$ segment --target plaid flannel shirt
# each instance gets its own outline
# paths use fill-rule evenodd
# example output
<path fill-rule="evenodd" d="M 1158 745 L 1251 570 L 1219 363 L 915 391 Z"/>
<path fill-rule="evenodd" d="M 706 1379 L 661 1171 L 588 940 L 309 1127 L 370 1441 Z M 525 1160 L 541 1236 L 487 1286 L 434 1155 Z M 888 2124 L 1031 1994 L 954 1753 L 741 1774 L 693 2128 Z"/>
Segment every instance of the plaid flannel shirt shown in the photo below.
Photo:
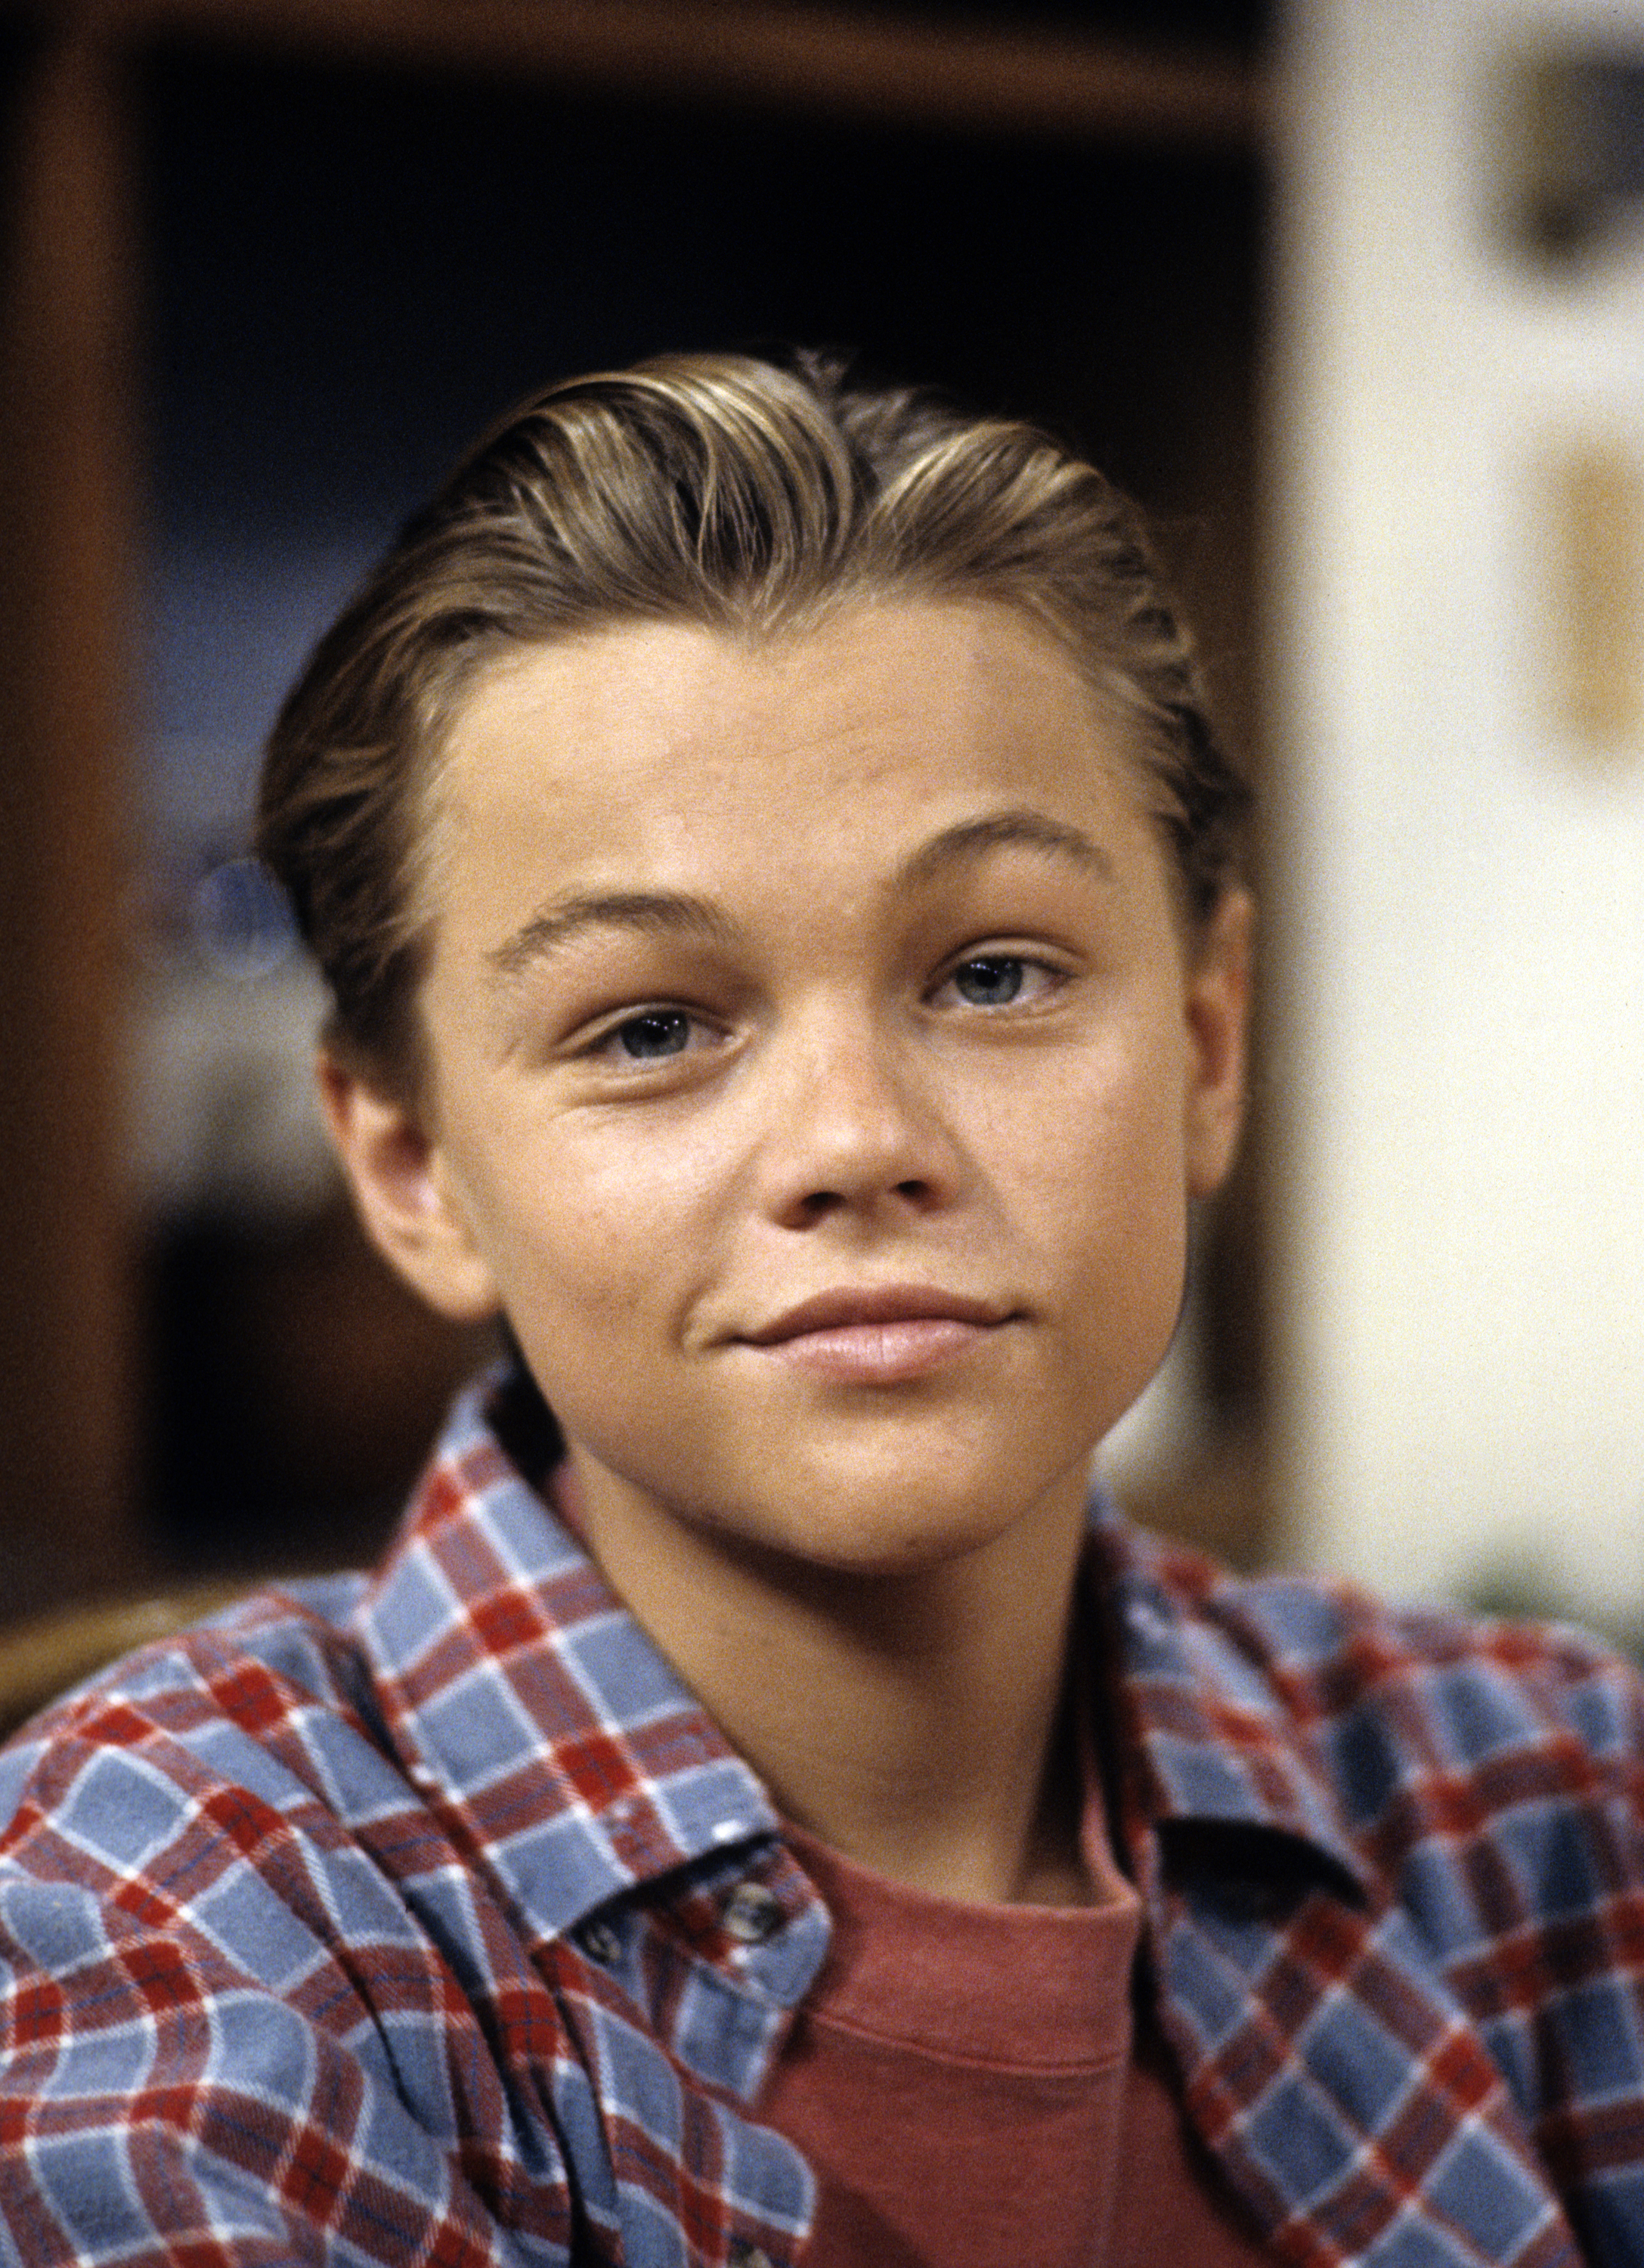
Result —
<path fill-rule="evenodd" d="M 56 1709 L 0 1762 L 0 2259 L 33 2267 L 282 2264 L 800 2264 L 814 2189 L 798 2153 L 758 2122 L 760 2089 L 826 1949 L 827 1914 L 783 1844 L 767 1794 L 517 1473 L 474 1394 L 459 1404 L 397 1545 L 377 1574 L 275 1594 L 123 1665 Z M 1087 1609 L 1098 1624 L 1123 1847 L 1146 1905 L 1146 1958 L 1191 2118 L 1288 2261 L 1422 2268 L 1644 2261 L 1644 1874 L 1640 1852 L 1640 1695 L 1629 1673 L 1583 1640 L 1387 1613 L 1357 1595 L 1304 1581 L 1237 1582 L 1097 1512 Z"/>

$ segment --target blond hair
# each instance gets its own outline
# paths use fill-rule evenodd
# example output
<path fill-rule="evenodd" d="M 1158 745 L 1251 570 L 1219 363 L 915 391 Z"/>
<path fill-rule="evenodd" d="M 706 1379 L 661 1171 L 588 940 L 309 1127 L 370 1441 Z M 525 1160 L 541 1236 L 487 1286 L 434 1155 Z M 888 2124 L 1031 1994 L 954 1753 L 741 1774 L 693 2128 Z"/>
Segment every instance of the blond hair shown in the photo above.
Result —
<path fill-rule="evenodd" d="M 1091 466 L 1031 424 L 963 416 L 928 392 L 851 387 L 830 359 L 800 352 L 787 364 L 737 356 L 669 357 L 551 387 L 522 404 L 485 435 L 399 541 L 315 652 L 272 732 L 262 778 L 259 849 L 285 888 L 332 991 L 331 1047 L 385 1087 L 413 1092 L 421 1070 L 415 997 L 426 961 L 427 919 L 418 883 L 429 786 L 444 737 L 476 674 L 503 652 L 625 621 L 679 620 L 741 636 L 802 630 L 842 606 L 874 597 L 988 597 L 1022 609 L 1066 645 L 1123 730 L 1170 847 L 1188 923 L 1205 922 L 1234 873 L 1246 792 L 1212 735 L 1189 636 L 1165 590 L 1135 509 Z"/>

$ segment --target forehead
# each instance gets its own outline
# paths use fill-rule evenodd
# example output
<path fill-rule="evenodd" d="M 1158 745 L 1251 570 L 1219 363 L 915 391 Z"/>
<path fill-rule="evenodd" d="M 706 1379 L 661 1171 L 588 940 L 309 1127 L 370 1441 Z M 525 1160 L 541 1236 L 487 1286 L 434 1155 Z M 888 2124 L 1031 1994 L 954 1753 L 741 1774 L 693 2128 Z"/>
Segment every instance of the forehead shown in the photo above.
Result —
<path fill-rule="evenodd" d="M 987 601 L 911 601 L 855 608 L 811 630 L 745 637 L 674 622 L 622 624 L 508 656 L 483 674 L 457 713 L 434 784 L 432 822 L 460 836 L 499 823 L 551 824 L 570 850 L 708 819 L 769 831 L 804 805 L 811 821 L 842 804 L 921 799 L 958 803 L 1007 787 L 1056 796 L 1130 784 L 1116 732 L 1100 718 L 1086 681 L 1061 644 L 1016 609 Z"/>

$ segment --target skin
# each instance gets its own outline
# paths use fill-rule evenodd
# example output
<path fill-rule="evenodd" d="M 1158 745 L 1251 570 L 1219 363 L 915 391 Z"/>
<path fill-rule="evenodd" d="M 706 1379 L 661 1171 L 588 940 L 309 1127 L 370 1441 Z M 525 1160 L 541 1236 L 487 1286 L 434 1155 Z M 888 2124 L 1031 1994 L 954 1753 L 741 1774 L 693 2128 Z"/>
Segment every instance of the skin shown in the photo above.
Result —
<path fill-rule="evenodd" d="M 1166 854 L 1122 751 L 1068 656 L 1029 620 L 989 602 L 911 602 L 857 608 L 813 631 L 749 643 L 679 624 L 625 625 L 511 657 L 479 681 L 455 725 L 434 798 L 430 962 L 421 1004 L 432 1077 L 415 1111 L 332 1063 L 320 1074 L 332 1130 L 371 1233 L 423 1296 L 452 1317 L 505 1312 L 568 1440 L 567 1494 L 613 1585 L 795 1816 L 867 1865 L 955 1896 L 1068 1900 L 1083 1894 L 1062 1712 L 1069 1603 L 1091 1450 L 1153 1374 L 1182 1299 L 1187 1206 L 1226 1174 L 1242 1103 L 1250 907 L 1230 892 L 1203 937 L 1185 940 Z"/>

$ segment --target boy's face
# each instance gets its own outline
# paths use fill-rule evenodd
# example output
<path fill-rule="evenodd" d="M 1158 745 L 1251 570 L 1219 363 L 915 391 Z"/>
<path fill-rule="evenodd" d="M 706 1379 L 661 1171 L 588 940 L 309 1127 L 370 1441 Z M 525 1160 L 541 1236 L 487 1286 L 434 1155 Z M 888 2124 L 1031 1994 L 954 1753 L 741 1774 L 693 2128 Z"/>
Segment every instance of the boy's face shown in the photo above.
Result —
<path fill-rule="evenodd" d="M 501 1306 L 560 1421 L 590 1506 L 615 1497 L 818 1564 L 870 1571 L 935 1564 L 1081 1492 L 1089 1452 L 1150 1378 L 1172 1334 L 1183 1285 L 1186 1200 L 1221 1179 L 1237 1130 L 1244 997 L 1244 905 L 1230 899 L 1202 952 L 1185 954 L 1160 840 L 1072 662 L 1025 618 L 988 603 L 911 602 L 853 610 L 818 631 L 749 644 L 679 624 L 625 626 L 511 658 L 480 682 L 459 719 L 435 800 L 431 963 L 422 1003 L 432 1079 L 420 1122 L 333 1070 L 327 1096 L 341 1147 L 378 1241 L 437 1306 L 470 1317 Z"/>

